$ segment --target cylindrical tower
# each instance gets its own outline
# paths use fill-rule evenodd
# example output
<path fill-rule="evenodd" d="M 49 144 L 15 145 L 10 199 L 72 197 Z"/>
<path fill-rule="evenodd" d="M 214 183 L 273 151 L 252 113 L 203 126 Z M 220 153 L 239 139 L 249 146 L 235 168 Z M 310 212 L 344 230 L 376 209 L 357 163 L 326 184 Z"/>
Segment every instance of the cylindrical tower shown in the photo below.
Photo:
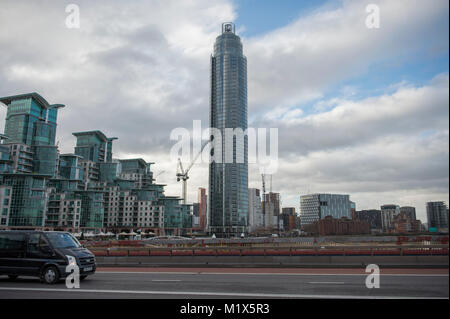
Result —
<path fill-rule="evenodd" d="M 221 140 L 213 140 L 211 153 L 215 155 L 217 161 L 210 163 L 209 174 L 209 225 L 210 231 L 218 235 L 227 236 L 246 231 L 248 210 L 248 160 L 247 156 L 248 143 L 246 134 L 242 139 L 237 135 L 233 135 L 232 144 L 225 146 L 226 136 L 225 129 L 241 129 L 245 132 L 247 128 L 247 61 L 243 53 L 243 47 L 240 37 L 235 34 L 235 27 L 233 23 L 223 23 L 222 28 L 222 34 L 218 36 L 214 45 L 214 54 L 211 58 L 211 74 L 210 127 L 217 129 L 221 132 Z M 226 148 L 230 150 L 232 146 L 233 163 L 227 162 Z M 244 158 L 243 162 L 237 159 Z"/>

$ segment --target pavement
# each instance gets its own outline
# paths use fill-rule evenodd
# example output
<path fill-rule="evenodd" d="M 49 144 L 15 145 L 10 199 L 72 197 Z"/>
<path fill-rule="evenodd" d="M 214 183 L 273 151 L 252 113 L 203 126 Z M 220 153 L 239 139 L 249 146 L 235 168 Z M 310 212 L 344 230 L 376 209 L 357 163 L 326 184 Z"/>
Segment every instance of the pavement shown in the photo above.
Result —
<path fill-rule="evenodd" d="M 413 298 L 426 299 L 430 298 L 449 299 L 449 268 L 433 269 L 381 269 L 380 278 L 380 288 L 367 288 L 365 283 L 368 275 L 363 269 L 357 269 L 255 268 L 127 268 L 99 268 L 95 274 L 82 281 L 79 289 L 68 289 L 63 281 L 54 285 L 46 285 L 31 277 L 20 277 L 15 281 L 9 281 L 6 276 L 0 276 L 0 299 L 32 298 L 47 299 L 87 299 L 124 298 L 168 299 L 219 298 L 236 299 L 277 298 L 307 298 L 396 299 Z"/>

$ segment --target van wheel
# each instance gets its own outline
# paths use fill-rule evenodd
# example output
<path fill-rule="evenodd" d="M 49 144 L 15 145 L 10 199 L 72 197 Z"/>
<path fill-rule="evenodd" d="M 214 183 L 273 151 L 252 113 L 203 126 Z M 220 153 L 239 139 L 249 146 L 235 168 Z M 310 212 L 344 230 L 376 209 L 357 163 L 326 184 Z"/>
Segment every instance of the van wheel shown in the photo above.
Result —
<path fill-rule="evenodd" d="M 42 274 L 42 278 L 45 283 L 50 284 L 55 284 L 59 279 L 59 273 L 56 267 L 52 266 L 50 266 L 45 268 Z"/>
<path fill-rule="evenodd" d="M 18 275 L 8 275 L 9 280 L 13 281 L 17 279 L 18 277 Z"/>
<path fill-rule="evenodd" d="M 80 278 L 80 280 L 83 280 L 87 278 L 87 275 L 81 275 Z"/>

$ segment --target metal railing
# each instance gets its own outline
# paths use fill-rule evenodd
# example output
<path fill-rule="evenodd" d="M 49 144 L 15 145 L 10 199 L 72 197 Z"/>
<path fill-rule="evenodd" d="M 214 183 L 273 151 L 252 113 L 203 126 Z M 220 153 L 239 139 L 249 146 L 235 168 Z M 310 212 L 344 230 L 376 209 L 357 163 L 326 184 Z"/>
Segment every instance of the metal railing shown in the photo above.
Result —
<path fill-rule="evenodd" d="M 448 245 L 430 245 L 426 247 L 419 245 L 413 245 L 400 247 L 395 245 L 377 246 L 316 246 L 294 247 L 281 247 L 277 246 L 257 247 L 181 247 L 162 248 L 160 247 L 146 248 L 122 248 L 118 247 L 110 248 L 91 248 L 91 251 L 97 256 L 387 256 L 437 256 L 448 255 Z"/>

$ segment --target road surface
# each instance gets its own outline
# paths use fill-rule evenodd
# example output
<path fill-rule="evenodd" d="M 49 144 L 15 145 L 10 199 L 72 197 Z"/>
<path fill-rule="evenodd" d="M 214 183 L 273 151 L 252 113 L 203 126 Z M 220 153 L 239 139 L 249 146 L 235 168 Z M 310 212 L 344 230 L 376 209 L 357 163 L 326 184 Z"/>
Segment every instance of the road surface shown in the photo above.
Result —
<path fill-rule="evenodd" d="M 99 268 L 96 274 L 82 281 L 79 289 L 68 289 L 63 281 L 54 285 L 41 284 L 38 279 L 29 277 L 20 277 L 12 283 L 6 276 L 0 276 L 0 299 L 29 298 L 79 298 L 83 299 L 122 298 L 166 298 L 170 299 L 181 298 L 241 298 L 245 299 L 268 298 L 427 298 L 449 298 L 449 282 L 448 269 L 381 269 L 380 288 L 367 289 L 365 282 L 368 274 L 362 269 L 309 269 L 225 268 L 196 268 Z"/>

